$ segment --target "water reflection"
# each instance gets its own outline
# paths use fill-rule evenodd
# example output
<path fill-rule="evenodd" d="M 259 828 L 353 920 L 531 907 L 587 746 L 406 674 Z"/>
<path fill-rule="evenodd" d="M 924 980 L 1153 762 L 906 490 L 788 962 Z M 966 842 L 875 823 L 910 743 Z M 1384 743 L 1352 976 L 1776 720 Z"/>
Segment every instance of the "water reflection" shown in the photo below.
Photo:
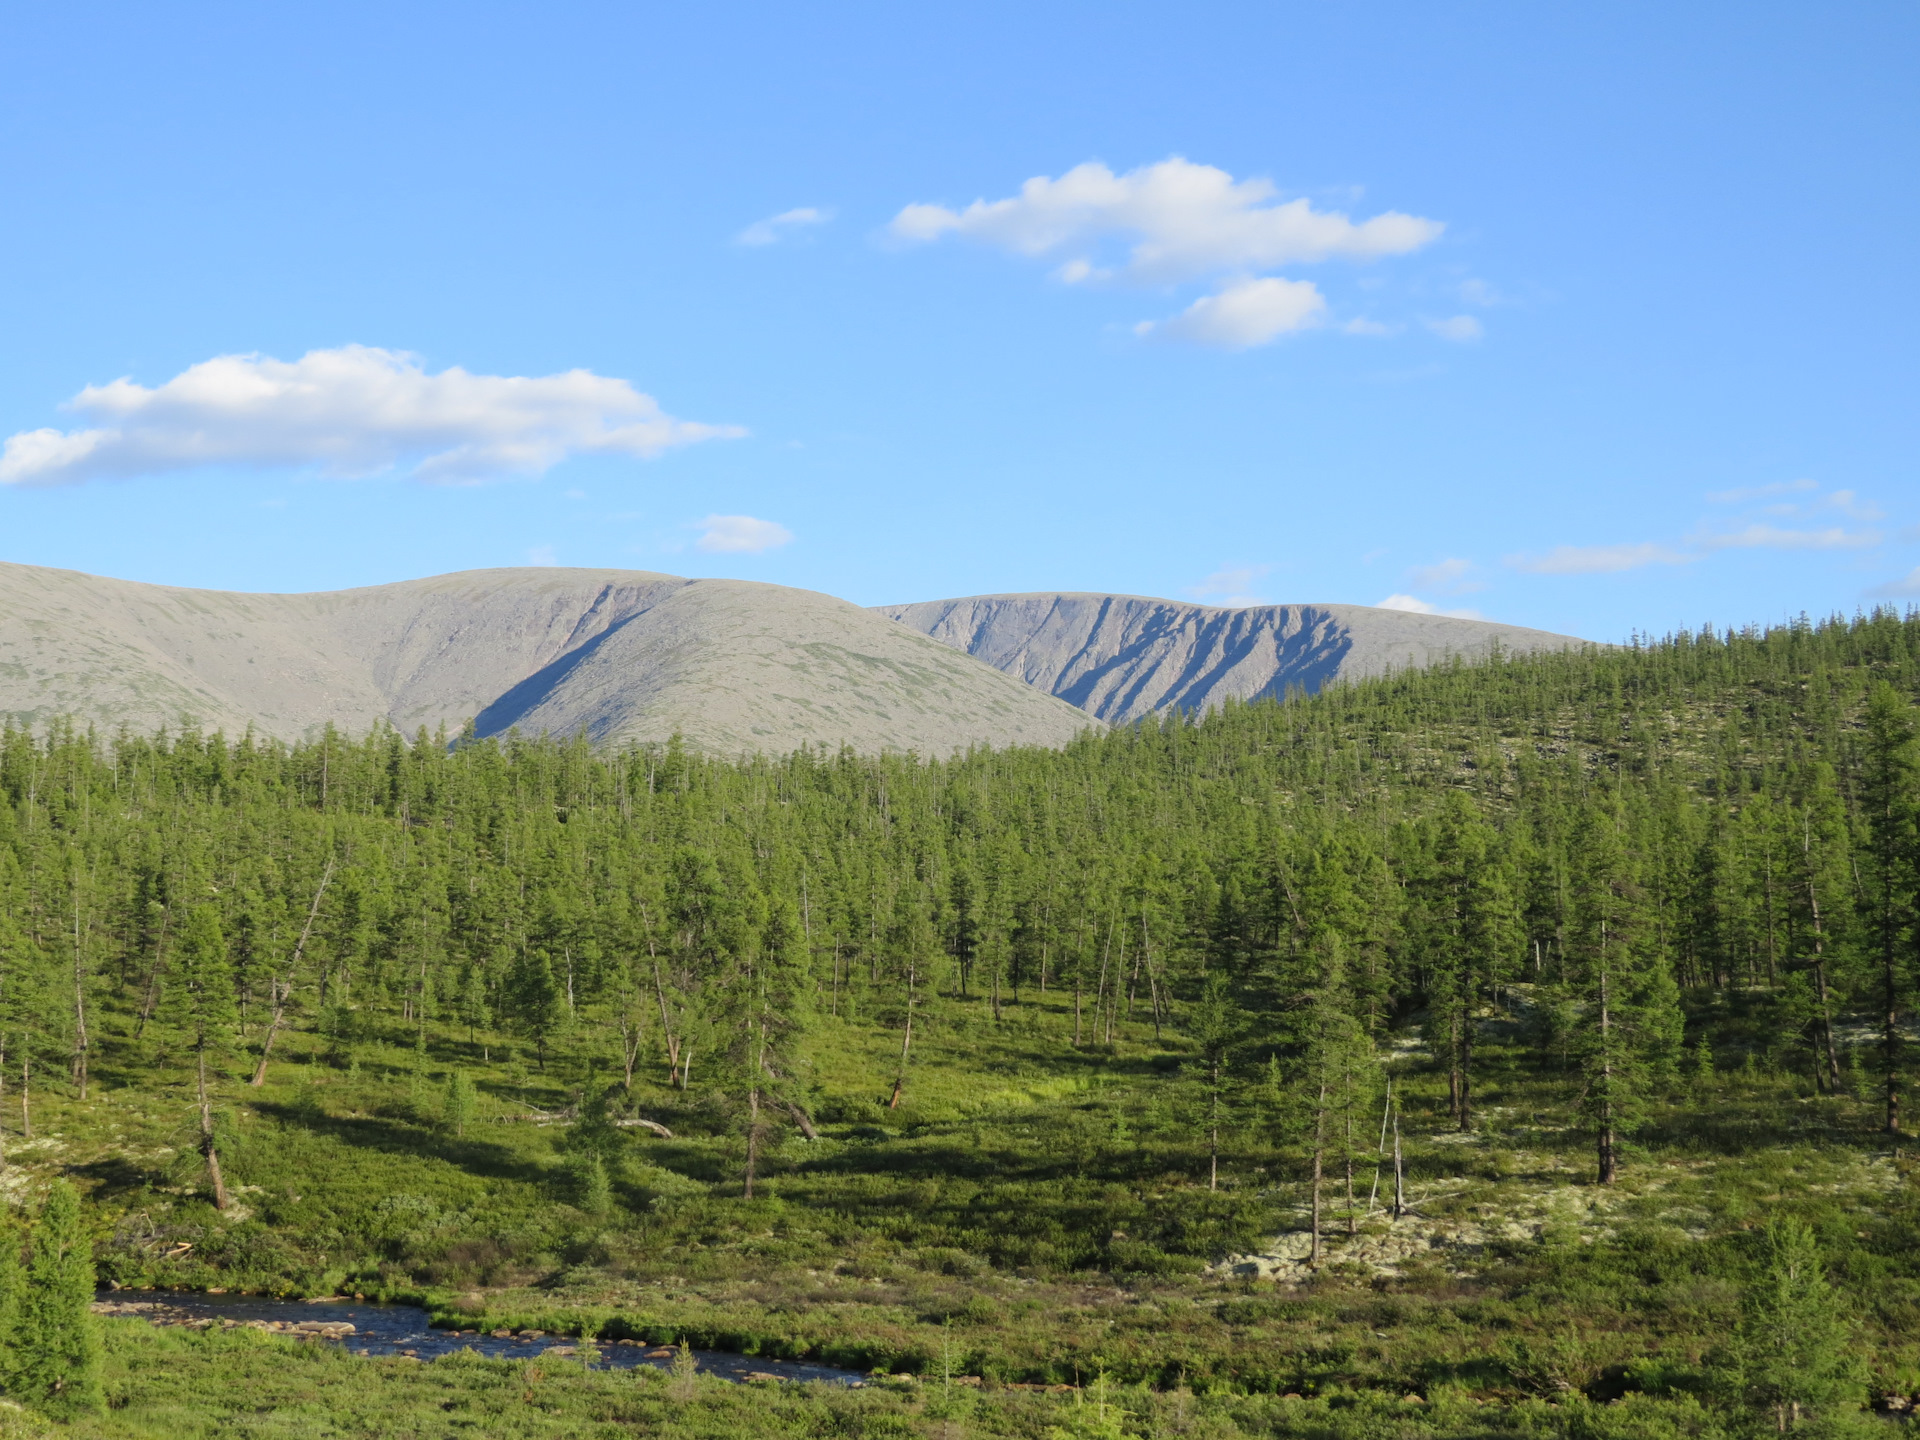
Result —
<path fill-rule="evenodd" d="M 413 1306 L 334 1299 L 308 1301 L 249 1296 L 125 1289 L 98 1294 L 94 1308 L 97 1313 L 141 1318 L 155 1324 L 192 1327 L 247 1326 L 340 1346 L 354 1353 L 368 1356 L 401 1355 L 427 1360 L 465 1350 L 492 1358 L 528 1359 L 542 1354 L 578 1358 L 579 1339 L 529 1330 L 511 1334 L 435 1329 L 426 1311 Z M 760 1378 L 860 1386 L 864 1378 L 852 1371 L 808 1363 L 694 1350 L 700 1370 L 735 1383 Z M 597 1368 L 670 1367 L 676 1350 L 629 1341 L 596 1340 Z"/>

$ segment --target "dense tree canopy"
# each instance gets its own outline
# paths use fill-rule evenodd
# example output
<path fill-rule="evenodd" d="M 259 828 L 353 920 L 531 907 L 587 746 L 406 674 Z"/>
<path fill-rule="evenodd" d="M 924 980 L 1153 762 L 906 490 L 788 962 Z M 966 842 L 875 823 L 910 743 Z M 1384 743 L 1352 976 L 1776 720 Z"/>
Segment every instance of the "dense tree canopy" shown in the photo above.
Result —
<path fill-rule="evenodd" d="M 671 745 L 598 755 L 583 742 L 331 732 L 296 746 L 215 735 L 0 734 L 0 1033 L 14 1070 L 54 1067 L 83 1087 L 95 1013 L 119 1015 L 152 1051 L 254 1070 L 283 1026 L 325 1035 L 344 1064 L 369 1023 L 509 1038 L 542 1067 L 568 1056 L 630 1081 L 634 1067 L 733 1098 L 745 1127 L 808 1122 L 808 1016 L 856 1017 L 899 1027 L 899 1069 L 875 1085 L 911 1091 L 915 1018 L 971 1005 L 997 1019 L 1035 989 L 1073 997 L 1076 1045 L 1102 1046 L 1126 1015 L 1179 1029 L 1200 1013 L 1205 1047 L 1246 1078 L 1274 1065 L 1324 1151 L 1388 1024 L 1421 1016 L 1463 1128 L 1473 1123 L 1476 1018 L 1496 1006 L 1534 1017 L 1541 1065 L 1576 1070 L 1601 1173 L 1610 1173 L 1647 1087 L 1711 1037 L 1682 1035 L 1680 995 L 1742 986 L 1778 996 L 1793 1063 L 1827 1089 L 1840 1084 L 1835 1017 L 1866 1006 L 1878 1017 L 1880 1082 L 1896 1125 L 1906 1063 L 1899 1030 L 1913 972 L 1915 754 L 1910 698 L 1920 686 L 1920 620 L 1882 613 L 1850 620 L 1457 665 L 1086 737 L 1063 751 L 1016 750 L 931 759 L 804 750 L 786 758 L 713 759 Z"/>

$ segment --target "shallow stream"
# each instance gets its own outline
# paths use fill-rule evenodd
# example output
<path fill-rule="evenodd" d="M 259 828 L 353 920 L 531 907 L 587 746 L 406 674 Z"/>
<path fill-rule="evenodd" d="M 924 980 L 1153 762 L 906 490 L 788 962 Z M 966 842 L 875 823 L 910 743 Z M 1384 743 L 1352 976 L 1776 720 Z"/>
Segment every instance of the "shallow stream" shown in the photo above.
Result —
<path fill-rule="evenodd" d="M 268 1297 L 121 1289 L 96 1295 L 95 1313 L 144 1319 L 153 1324 L 199 1328 L 244 1326 L 340 1346 L 354 1354 L 372 1356 L 404 1355 L 425 1361 L 466 1349 L 491 1358 L 525 1359 L 544 1354 L 576 1358 L 580 1342 L 573 1337 L 527 1331 L 505 1334 L 432 1328 L 427 1311 L 413 1306 L 354 1301 L 337 1297 L 319 1300 L 285 1300 Z M 736 1383 L 759 1378 L 861 1385 L 865 1378 L 855 1372 L 808 1363 L 694 1350 L 699 1370 Z M 675 1350 L 631 1341 L 596 1341 L 600 1368 L 670 1367 Z"/>

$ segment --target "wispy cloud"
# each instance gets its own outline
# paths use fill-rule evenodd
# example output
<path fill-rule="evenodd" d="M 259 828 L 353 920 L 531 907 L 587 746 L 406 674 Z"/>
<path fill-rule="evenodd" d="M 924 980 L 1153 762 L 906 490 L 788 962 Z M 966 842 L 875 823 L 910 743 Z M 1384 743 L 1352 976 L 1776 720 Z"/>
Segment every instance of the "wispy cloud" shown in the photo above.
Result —
<path fill-rule="evenodd" d="M 1462 558 L 1455 557 L 1442 560 L 1433 565 L 1414 567 L 1407 572 L 1407 579 L 1418 588 L 1450 594 L 1471 593 L 1485 588 L 1484 583 L 1470 577 L 1475 568 L 1472 562 Z"/>
<path fill-rule="evenodd" d="M 696 549 L 709 553 L 758 554 L 785 546 L 795 538 L 786 527 L 775 522 L 744 515 L 710 515 L 698 523 L 701 533 L 695 543 Z"/>
<path fill-rule="evenodd" d="M 1720 552 L 1743 550 L 1826 552 L 1872 549 L 1886 537 L 1879 530 L 1818 523 L 1819 516 L 1836 512 L 1851 519 L 1870 521 L 1884 518 L 1884 511 L 1849 488 L 1821 494 L 1817 481 L 1803 478 L 1712 492 L 1705 497 L 1713 504 L 1748 507 L 1744 517 L 1728 517 L 1711 528 L 1705 526 L 1674 544 L 1650 541 L 1581 546 L 1564 544 L 1542 554 L 1512 554 L 1503 561 L 1510 568 L 1534 574 L 1579 575 L 1619 573 L 1656 565 L 1683 565 Z M 1800 526 L 1775 523 L 1791 516 L 1802 517 Z"/>
<path fill-rule="evenodd" d="M 368 346 L 316 350 L 291 363 L 255 354 L 222 356 L 197 364 L 151 390 L 127 378 L 83 389 L 66 407 L 88 418 L 92 427 L 68 431 L 46 428 L 14 434 L 0 453 L 0 485 L 54 485 L 167 472 L 208 465 L 236 465 L 266 469 L 313 468 L 334 477 L 362 477 L 405 467 L 417 479 L 441 483 L 472 483 L 514 476 L 537 476 L 574 453 L 613 454 L 649 459 L 673 448 L 747 433 L 738 427 L 678 420 L 627 381 L 578 370 L 542 377 L 479 376 L 455 367 L 430 375 L 417 356 Z"/>
<path fill-rule="evenodd" d="M 800 207 L 757 221 L 743 229 L 736 237 L 736 243 L 751 247 L 762 247 L 777 243 L 786 235 L 824 224 L 832 219 L 833 212 L 827 209 L 812 207 Z"/>
<path fill-rule="evenodd" d="M 1871 500 L 1861 500 L 1852 489 L 1831 491 L 1821 502 L 1825 507 L 1837 510 L 1851 518 L 1864 521 L 1876 521 L 1886 518 L 1886 512 Z"/>
<path fill-rule="evenodd" d="M 1905 597 L 1920 597 L 1920 567 L 1916 567 L 1902 578 L 1874 587 L 1868 593 L 1873 596 L 1890 598 Z"/>
<path fill-rule="evenodd" d="M 1792 530 L 1756 522 L 1737 531 L 1697 536 L 1694 543 L 1704 550 L 1759 548 L 1794 550 L 1826 550 L 1864 548 L 1878 544 L 1882 538 L 1877 531 L 1851 531 L 1838 527 L 1815 530 Z"/>
<path fill-rule="evenodd" d="M 1268 565 L 1227 565 L 1217 570 L 1186 591 L 1189 596 L 1208 604 L 1225 608 L 1236 608 L 1269 604 L 1268 600 L 1252 593 L 1254 585 L 1271 570 Z"/>
<path fill-rule="evenodd" d="M 1483 619 L 1481 612 L 1470 609 L 1444 609 L 1410 594 L 1396 593 L 1376 602 L 1376 608 L 1386 609 L 1425 615 L 1435 615 L 1461 619 Z"/>
<path fill-rule="evenodd" d="M 1722 504 L 1735 504 L 1782 495 L 1815 491 L 1819 488 L 1818 483 L 1811 479 L 1803 478 L 1788 482 L 1775 482 L 1753 487 L 1736 488 L 1708 493 L 1705 498 L 1711 503 Z"/>
<path fill-rule="evenodd" d="M 1654 565 L 1684 564 L 1696 558 L 1655 542 L 1583 546 L 1559 545 L 1542 555 L 1510 555 L 1503 562 L 1511 568 L 1529 573 L 1549 575 L 1581 575 L 1618 573 Z"/>
<path fill-rule="evenodd" d="M 1326 303 L 1310 282 L 1282 280 L 1261 272 L 1332 259 L 1364 261 L 1410 253 L 1432 243 L 1445 229 L 1441 222 L 1392 211 L 1358 221 L 1339 211 L 1317 210 L 1307 198 L 1282 199 L 1270 180 L 1245 179 L 1177 157 L 1118 174 L 1099 162 L 1082 163 L 1058 177 L 1035 176 L 1014 196 L 957 207 L 922 203 L 905 206 L 887 231 L 897 242 L 925 244 L 953 234 L 1035 259 L 1058 259 L 1054 274 L 1062 283 L 1077 284 L 1112 278 L 1157 286 L 1210 280 L 1218 289 L 1171 320 L 1136 327 L 1139 332 L 1240 349 L 1261 344 L 1319 321 Z"/>
<path fill-rule="evenodd" d="M 558 562 L 556 547 L 550 543 L 530 547 L 526 553 L 527 563 L 532 566 L 543 567 L 557 566 Z"/>
<path fill-rule="evenodd" d="M 1456 343 L 1471 343 L 1484 337 L 1485 332 L 1483 324 L 1474 316 L 1462 314 L 1442 319 L 1430 319 L 1424 322 L 1429 331 L 1440 338 Z"/>

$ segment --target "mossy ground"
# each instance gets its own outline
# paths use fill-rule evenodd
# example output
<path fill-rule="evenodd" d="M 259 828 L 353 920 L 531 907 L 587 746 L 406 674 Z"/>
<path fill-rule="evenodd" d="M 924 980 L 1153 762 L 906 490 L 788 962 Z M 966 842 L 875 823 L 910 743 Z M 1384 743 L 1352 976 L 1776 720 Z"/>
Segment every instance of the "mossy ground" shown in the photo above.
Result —
<path fill-rule="evenodd" d="M 1411 1049 L 1399 1076 L 1413 1215 L 1331 1219 L 1322 1268 L 1279 1265 L 1280 1280 L 1233 1273 L 1224 1256 L 1298 1254 L 1304 1160 L 1253 1109 L 1234 1117 L 1221 1189 L 1210 1192 L 1198 1127 L 1167 1096 L 1185 1047 L 1134 1023 L 1108 1049 L 1072 1049 L 1070 1001 L 1028 995 L 996 1024 L 981 1005 L 953 1011 L 920 1039 L 904 1108 L 885 1109 L 895 1038 L 879 1024 L 828 1022 L 818 1048 L 821 1139 L 782 1141 L 752 1202 L 739 1198 L 740 1141 L 717 1116 L 643 1075 L 634 1108 L 673 1127 L 672 1141 L 632 1134 L 605 1214 L 578 1209 L 561 1151 L 567 1127 L 505 1117 L 563 1109 L 591 1076 L 481 1059 L 480 1039 L 443 1035 L 423 1063 L 408 1046 L 368 1041 L 349 1070 L 292 1041 L 260 1091 L 227 1078 L 222 1142 L 239 1204 L 222 1217 L 203 1198 L 186 1086 L 118 1088 L 110 1039 L 89 1100 L 50 1091 L 35 1098 L 35 1140 L 8 1137 L 14 1193 L 59 1170 L 91 1191 L 103 1274 L 115 1283 L 416 1298 L 472 1322 L 665 1340 L 884 1371 L 984 1376 L 969 1402 L 969 1433 L 1043 1436 L 1067 1401 L 1007 1385 L 1109 1382 L 1129 1390 L 1135 1432 L 1214 1435 L 1495 1435 L 1581 1433 L 1708 1434 L 1718 1366 L 1761 1224 L 1784 1211 L 1811 1219 L 1857 1308 L 1877 1391 L 1920 1389 L 1920 1240 L 1910 1158 L 1877 1135 L 1870 1104 L 1748 1067 L 1673 1082 L 1639 1135 L 1619 1186 L 1593 1185 L 1585 1136 L 1565 1126 L 1566 1086 L 1495 1042 L 1487 1047 L 1480 1122 L 1464 1136 L 1446 1126 L 1443 1084 Z M 75 1433 L 122 1435 L 920 1434 L 951 1421 L 926 1412 L 927 1387 L 751 1396 L 714 1384 L 697 1403 L 674 1402 L 649 1379 L 499 1363 L 375 1361 L 245 1337 L 200 1338 L 110 1324 L 112 1412 Z M 434 1072 L 456 1062 L 478 1075 L 488 1117 L 455 1137 L 441 1121 Z M 1334 1175 L 1328 1206 L 1344 1206 L 1344 1174 Z"/>

